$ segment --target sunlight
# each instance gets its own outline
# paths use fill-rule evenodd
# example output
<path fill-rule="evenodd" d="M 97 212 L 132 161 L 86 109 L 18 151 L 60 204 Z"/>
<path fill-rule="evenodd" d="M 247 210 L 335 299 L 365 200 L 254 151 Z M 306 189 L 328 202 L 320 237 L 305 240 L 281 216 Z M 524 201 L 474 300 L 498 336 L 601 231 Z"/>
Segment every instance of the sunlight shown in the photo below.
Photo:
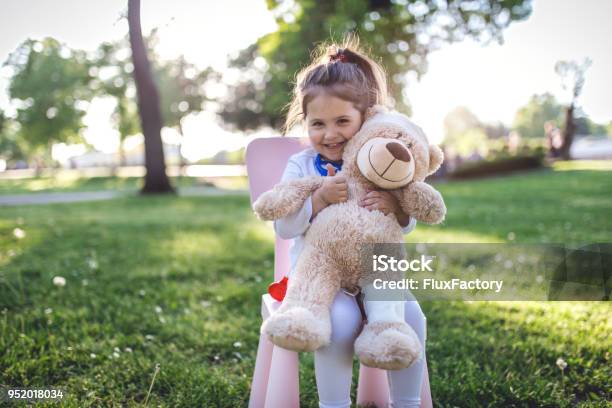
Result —
<path fill-rule="evenodd" d="M 425 229 L 416 228 L 413 232 L 406 236 L 406 241 L 410 243 L 504 243 L 506 241 L 494 235 L 477 234 L 466 230 L 453 230 L 446 228 L 441 229 L 434 227 Z"/>
<path fill-rule="evenodd" d="M 573 161 L 558 161 L 553 163 L 553 167 L 554 171 L 566 171 L 581 170 L 604 171 L 612 171 L 612 160 L 575 160 Z"/>
<path fill-rule="evenodd" d="M 116 106 L 115 98 L 107 96 L 105 97 L 97 97 L 93 99 L 83 120 L 86 127 L 83 132 L 84 140 L 93 145 L 96 150 L 107 153 L 111 153 L 117 151 L 119 144 L 119 132 L 115 129 L 111 120 L 111 116 Z"/>

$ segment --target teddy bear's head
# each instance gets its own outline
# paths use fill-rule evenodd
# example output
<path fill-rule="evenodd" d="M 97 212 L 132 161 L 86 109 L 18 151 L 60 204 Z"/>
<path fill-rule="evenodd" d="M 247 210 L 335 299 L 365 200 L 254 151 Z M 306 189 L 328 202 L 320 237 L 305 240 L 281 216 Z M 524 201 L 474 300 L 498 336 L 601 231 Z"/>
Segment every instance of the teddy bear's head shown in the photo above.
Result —
<path fill-rule="evenodd" d="M 430 145 L 423 131 L 405 116 L 397 112 L 389 111 L 381 106 L 376 106 L 369 109 L 366 114 L 366 118 L 359 132 L 352 137 L 347 144 L 343 153 L 343 169 L 347 175 L 361 177 L 382 189 L 394 189 L 402 187 L 413 181 L 422 181 L 438 169 L 443 159 L 443 153 L 437 145 Z"/>

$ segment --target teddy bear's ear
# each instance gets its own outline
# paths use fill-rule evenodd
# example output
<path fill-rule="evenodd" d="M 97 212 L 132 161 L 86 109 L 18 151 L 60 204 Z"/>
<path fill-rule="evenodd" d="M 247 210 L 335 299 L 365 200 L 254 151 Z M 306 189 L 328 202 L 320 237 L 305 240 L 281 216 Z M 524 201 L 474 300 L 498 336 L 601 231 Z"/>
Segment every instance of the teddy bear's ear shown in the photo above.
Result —
<path fill-rule="evenodd" d="M 364 120 L 365 121 L 376 115 L 376 114 L 389 112 L 388 111 L 388 110 L 385 106 L 381 105 L 374 105 L 366 109 Z"/>
<path fill-rule="evenodd" d="M 429 165 L 428 176 L 436 172 L 442 163 L 444 157 L 442 150 L 436 145 L 429 145 Z"/>

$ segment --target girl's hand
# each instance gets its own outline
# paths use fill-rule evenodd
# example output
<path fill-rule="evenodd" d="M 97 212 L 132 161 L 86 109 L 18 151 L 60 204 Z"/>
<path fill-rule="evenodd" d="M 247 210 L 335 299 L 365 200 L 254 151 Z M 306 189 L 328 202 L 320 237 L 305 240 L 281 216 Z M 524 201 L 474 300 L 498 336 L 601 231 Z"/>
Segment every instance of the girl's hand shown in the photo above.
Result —
<path fill-rule="evenodd" d="M 374 210 L 378 210 L 387 215 L 391 213 L 395 214 L 398 221 L 403 228 L 410 222 L 410 216 L 404 213 L 395 196 L 387 191 L 381 191 L 371 190 L 360 200 L 359 205 L 371 211 Z"/>
<path fill-rule="evenodd" d="M 401 211 L 399 204 L 395 197 L 390 193 L 386 191 L 381 191 L 371 190 L 360 200 L 359 205 L 371 211 L 376 210 L 383 212 L 383 214 L 387 215 L 391 213 L 395 214 Z"/>
<path fill-rule="evenodd" d="M 327 164 L 328 176 L 324 178 L 322 185 L 312 194 L 312 214 L 310 219 L 311 223 L 319 212 L 331 204 L 347 201 L 348 197 L 348 185 L 344 176 L 342 175 L 336 175 L 335 169 L 331 164 Z"/>
<path fill-rule="evenodd" d="M 331 164 L 327 164 L 328 176 L 324 178 L 322 185 L 314 192 L 328 205 L 347 201 L 348 197 L 348 185 L 345 176 L 336 174 L 335 168 Z"/>

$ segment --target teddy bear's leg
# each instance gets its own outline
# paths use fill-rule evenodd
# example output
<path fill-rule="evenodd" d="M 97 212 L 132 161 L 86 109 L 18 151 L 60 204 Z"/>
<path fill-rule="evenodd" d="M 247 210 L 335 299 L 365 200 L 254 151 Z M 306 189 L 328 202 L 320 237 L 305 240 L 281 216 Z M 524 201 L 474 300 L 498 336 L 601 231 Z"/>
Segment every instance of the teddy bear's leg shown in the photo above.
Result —
<path fill-rule="evenodd" d="M 365 306 L 368 322 L 355 342 L 355 351 L 362 363 L 367 366 L 389 370 L 398 370 L 408 367 L 422 355 L 422 347 L 414 330 L 404 320 L 404 301 L 397 301 L 393 300 L 383 301 L 365 300 Z M 367 299 L 367 289 L 365 293 Z"/>
<path fill-rule="evenodd" d="M 340 273 L 328 255 L 313 248 L 307 247 L 301 253 L 295 268 L 289 279 L 287 293 L 279 309 L 268 318 L 262 325 L 262 331 L 267 335 L 271 342 L 286 349 L 297 351 L 313 351 L 329 343 L 331 335 L 330 307 L 337 292 L 340 288 Z"/>

